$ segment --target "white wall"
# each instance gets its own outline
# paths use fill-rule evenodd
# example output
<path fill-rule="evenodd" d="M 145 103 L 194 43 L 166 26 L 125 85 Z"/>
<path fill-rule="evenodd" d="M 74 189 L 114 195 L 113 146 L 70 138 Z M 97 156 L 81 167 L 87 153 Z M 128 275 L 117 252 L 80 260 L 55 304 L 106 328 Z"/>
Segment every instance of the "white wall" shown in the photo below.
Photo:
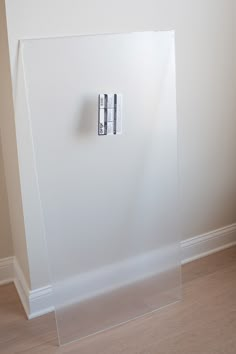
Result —
<path fill-rule="evenodd" d="M 11 228 L 14 249 L 14 253 L 24 273 L 26 279 L 30 286 L 30 280 L 28 262 L 27 249 L 25 237 L 24 222 L 22 207 L 19 179 L 18 161 L 17 156 L 16 141 L 14 117 L 13 111 L 12 96 L 8 47 L 7 38 L 5 12 L 4 5 L 4 1 L 0 0 L 0 79 L 0 131 L 5 172 L 9 205 Z M 2 213 L 2 217 L 7 221 L 7 215 L 5 210 L 6 219 Z M 9 233 L 9 226 L 7 226 L 6 232 Z M 4 204 L 6 203 L 6 199 L 4 196 Z M 8 243 L 8 247 L 12 248 Z M 0 163 L 2 168 L 3 163 Z"/>
<path fill-rule="evenodd" d="M 232 13 L 234 0 L 147 0 L 143 1 L 125 0 L 115 1 L 69 0 L 6 0 L 12 79 L 15 86 L 15 80 L 18 40 L 22 38 L 56 36 L 73 34 L 135 31 L 155 29 L 159 30 L 176 29 L 177 91 L 180 147 L 181 198 L 183 238 L 194 236 L 236 222 L 236 161 L 235 157 L 236 145 L 236 124 L 234 107 L 233 76 L 234 69 L 233 56 L 233 20 Z M 43 236 L 35 228 L 25 232 L 28 242 L 29 258 L 33 287 L 42 286 L 48 282 L 46 266 L 41 259 L 45 260 L 45 247 Z M 40 223 L 40 214 L 37 221 L 39 207 L 36 186 L 31 186 L 34 197 L 34 202 L 30 191 L 22 190 L 26 204 L 31 210 L 25 210 L 26 223 L 32 216 L 38 226 Z M 36 178 L 32 157 L 28 151 L 29 166 L 27 178 Z"/>

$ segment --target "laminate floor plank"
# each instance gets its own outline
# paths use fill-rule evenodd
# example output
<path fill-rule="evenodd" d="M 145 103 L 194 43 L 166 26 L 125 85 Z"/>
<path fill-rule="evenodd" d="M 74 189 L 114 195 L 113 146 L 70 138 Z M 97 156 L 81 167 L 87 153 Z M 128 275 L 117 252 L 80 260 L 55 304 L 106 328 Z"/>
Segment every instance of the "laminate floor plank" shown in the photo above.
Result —
<path fill-rule="evenodd" d="M 7 354 L 106 354 L 236 354 L 236 246 L 190 263 L 183 266 L 183 300 L 146 316 L 104 332 L 58 348 L 54 313 L 53 313 L 28 321 L 26 318 L 13 284 L 4 285 L 0 287 L 0 354 Z"/>

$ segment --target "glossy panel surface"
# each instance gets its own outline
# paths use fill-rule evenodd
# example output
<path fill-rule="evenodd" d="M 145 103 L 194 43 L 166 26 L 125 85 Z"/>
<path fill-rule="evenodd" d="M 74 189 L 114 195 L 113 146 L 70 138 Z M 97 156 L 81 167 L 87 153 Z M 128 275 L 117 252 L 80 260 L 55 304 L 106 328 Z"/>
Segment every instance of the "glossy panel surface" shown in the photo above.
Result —
<path fill-rule="evenodd" d="M 124 34 L 68 37 L 52 39 L 26 40 L 22 42 L 22 54 L 33 139 L 41 202 L 52 277 L 59 338 L 61 344 L 76 340 L 155 310 L 178 299 L 180 287 L 180 266 L 177 198 L 178 194 L 177 171 L 177 123 L 176 118 L 174 32 L 145 32 Z M 98 136 L 98 95 L 102 93 L 120 93 L 122 97 L 122 135 Z"/>

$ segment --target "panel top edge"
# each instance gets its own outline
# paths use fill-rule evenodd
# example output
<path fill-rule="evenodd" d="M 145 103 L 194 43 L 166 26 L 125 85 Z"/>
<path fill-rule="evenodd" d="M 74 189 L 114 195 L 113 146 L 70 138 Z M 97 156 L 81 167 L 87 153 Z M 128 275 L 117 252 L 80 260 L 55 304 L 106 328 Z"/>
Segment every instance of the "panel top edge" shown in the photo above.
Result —
<path fill-rule="evenodd" d="M 73 38 L 88 37 L 103 36 L 124 35 L 128 35 L 149 34 L 153 33 L 160 34 L 168 34 L 174 36 L 175 34 L 175 30 L 171 29 L 172 30 L 153 30 L 137 31 L 117 32 L 91 33 L 64 35 L 39 37 L 35 37 L 23 38 L 19 39 L 19 42 L 23 44 L 24 42 L 31 41 L 46 40 L 67 39 Z"/>

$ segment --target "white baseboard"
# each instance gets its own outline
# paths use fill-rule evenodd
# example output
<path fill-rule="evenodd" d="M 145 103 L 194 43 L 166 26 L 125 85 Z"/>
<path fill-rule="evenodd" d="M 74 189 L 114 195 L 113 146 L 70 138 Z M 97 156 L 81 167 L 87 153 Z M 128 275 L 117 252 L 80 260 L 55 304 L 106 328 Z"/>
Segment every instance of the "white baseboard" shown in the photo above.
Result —
<path fill-rule="evenodd" d="M 0 285 L 8 283 L 13 281 L 14 282 L 19 296 L 26 313 L 28 320 L 50 312 L 54 311 L 52 296 L 52 287 L 49 285 L 36 289 L 30 290 L 23 273 L 15 257 L 7 257 L 9 258 L 0 259 Z M 195 237 L 194 237 L 181 241 L 182 260 L 182 264 L 184 264 L 206 256 L 230 247 L 236 245 L 236 223 Z"/>
<path fill-rule="evenodd" d="M 236 245 L 236 223 L 198 236 L 197 236 L 181 241 L 182 260 L 182 264 L 185 264 L 195 260 L 209 255 L 230 247 Z"/>
<path fill-rule="evenodd" d="M 53 286 L 49 285 L 30 291 L 30 295 L 29 299 L 30 305 L 30 311 L 27 316 L 29 320 L 30 319 L 49 313 L 54 311 L 53 301 L 52 296 L 52 287 Z"/>
<path fill-rule="evenodd" d="M 13 280 L 14 283 L 20 299 L 23 306 L 26 314 L 29 319 L 30 309 L 30 292 L 29 287 L 26 280 L 22 270 L 16 258 L 14 258 L 14 264 L 13 262 L 14 267 Z"/>
<path fill-rule="evenodd" d="M 1 259 L 0 260 L 0 285 L 3 285 L 12 282 L 13 274 L 13 263 L 14 257 L 9 257 Z"/>
<path fill-rule="evenodd" d="M 14 261 L 14 283 L 21 301 L 28 319 L 31 319 L 45 314 L 54 311 L 52 296 L 52 289 L 51 284 L 34 290 L 30 290 L 26 280 L 22 271 L 16 259 Z"/>
<path fill-rule="evenodd" d="M 14 282 L 16 289 L 28 319 L 31 319 L 53 311 L 54 311 L 54 307 L 52 305 L 52 289 L 51 285 L 40 288 L 34 290 L 30 290 L 22 270 L 15 256 L 6 258 L 0 259 L 0 285 L 8 284 L 9 283 Z"/>

